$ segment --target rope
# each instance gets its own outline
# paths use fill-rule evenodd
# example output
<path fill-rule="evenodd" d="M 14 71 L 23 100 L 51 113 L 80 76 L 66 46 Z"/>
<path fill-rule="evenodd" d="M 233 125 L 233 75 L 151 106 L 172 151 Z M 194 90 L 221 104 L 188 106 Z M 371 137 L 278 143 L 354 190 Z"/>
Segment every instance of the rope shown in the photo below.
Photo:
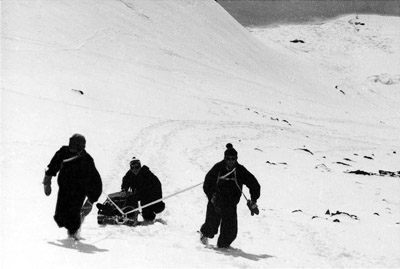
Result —
<path fill-rule="evenodd" d="M 147 207 L 165 200 L 181 193 L 185 192 L 198 186 L 204 183 L 202 182 L 199 183 L 194 185 L 179 191 L 167 196 L 154 201 L 147 204 L 134 209 L 127 212 L 123 212 L 123 210 L 109 197 L 110 196 L 103 191 L 101 192 L 106 195 L 107 200 L 108 200 L 115 206 L 118 211 L 122 214 L 123 218 L 126 218 L 128 214 L 135 212 Z"/>
<path fill-rule="evenodd" d="M 118 206 L 109 196 L 110 195 L 106 194 L 103 190 L 102 192 L 106 195 L 107 200 L 109 200 L 116 208 L 123 216 L 127 214 L 128 213 L 124 213 L 122 209 L 119 207 Z"/>
<path fill-rule="evenodd" d="M 181 193 L 185 192 L 198 186 L 204 183 L 202 182 L 199 183 L 194 185 L 179 191 L 167 196 L 154 201 L 142 206 L 139 209 L 139 207 L 125 213 L 123 214 L 129 214 L 134 212 L 139 211 L 139 210 L 147 207 L 165 200 Z"/>

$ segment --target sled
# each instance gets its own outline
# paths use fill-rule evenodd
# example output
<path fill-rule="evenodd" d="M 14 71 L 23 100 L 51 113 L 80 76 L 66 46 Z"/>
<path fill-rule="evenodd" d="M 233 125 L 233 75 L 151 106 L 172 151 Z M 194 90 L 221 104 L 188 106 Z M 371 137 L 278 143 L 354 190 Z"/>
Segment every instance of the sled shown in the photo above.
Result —
<path fill-rule="evenodd" d="M 139 224 L 138 219 L 138 211 L 132 213 L 124 214 L 131 211 L 136 208 L 132 206 L 125 206 L 126 198 L 129 194 L 122 192 L 116 192 L 109 195 L 106 200 L 101 204 L 99 203 L 95 205 L 98 209 L 97 221 L 99 225 L 123 225 L 134 226 Z"/>

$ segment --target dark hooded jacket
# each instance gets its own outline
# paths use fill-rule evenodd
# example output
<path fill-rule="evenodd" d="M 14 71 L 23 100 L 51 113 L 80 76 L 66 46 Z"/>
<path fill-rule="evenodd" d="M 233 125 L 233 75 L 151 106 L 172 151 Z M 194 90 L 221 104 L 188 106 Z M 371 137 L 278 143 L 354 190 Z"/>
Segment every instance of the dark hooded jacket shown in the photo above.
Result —
<path fill-rule="evenodd" d="M 243 185 L 248 186 L 250 193 L 250 199 L 255 202 L 260 196 L 260 186 L 256 178 L 241 164 L 237 163 L 236 170 L 225 178 L 221 178 L 229 173 L 225 166 L 225 162 L 224 160 L 214 165 L 210 171 L 206 175 L 203 185 L 203 189 L 209 200 L 215 195 L 216 203 L 217 207 L 225 207 L 236 206 L 239 202 L 242 192 Z"/>
<path fill-rule="evenodd" d="M 162 198 L 162 187 L 160 182 L 158 178 L 152 173 L 148 167 L 144 165 L 141 168 L 137 176 L 129 169 L 123 178 L 121 189 L 124 191 L 128 191 L 130 188 L 134 194 L 137 201 L 141 201 L 141 205 L 145 205 L 158 199 Z"/>
<path fill-rule="evenodd" d="M 68 227 L 71 222 L 75 224 L 71 226 L 76 226 L 76 222 L 80 222 L 80 211 L 86 196 L 91 203 L 96 202 L 102 193 L 102 183 L 101 178 L 95 166 L 93 159 L 84 149 L 79 156 L 69 150 L 68 146 L 62 146 L 55 154 L 50 163 L 45 175 L 54 176 L 59 172 L 57 181 L 59 186 L 59 189 L 55 215 L 54 217 L 57 223 L 61 227 Z"/>

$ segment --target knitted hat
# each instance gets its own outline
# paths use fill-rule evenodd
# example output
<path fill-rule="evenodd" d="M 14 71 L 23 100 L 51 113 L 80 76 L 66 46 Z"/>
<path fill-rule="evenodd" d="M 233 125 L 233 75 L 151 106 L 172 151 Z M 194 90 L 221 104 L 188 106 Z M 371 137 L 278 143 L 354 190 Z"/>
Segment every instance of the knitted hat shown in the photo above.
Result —
<path fill-rule="evenodd" d="M 232 144 L 230 143 L 229 142 L 226 146 L 227 149 L 225 150 L 224 154 L 225 158 L 227 156 L 233 156 L 237 157 L 238 154 L 236 150 L 234 149 Z"/>
<path fill-rule="evenodd" d="M 69 146 L 70 148 L 79 152 L 85 149 L 86 141 L 85 137 L 83 135 L 79 134 L 74 134 L 69 140 Z"/>
<path fill-rule="evenodd" d="M 140 160 L 138 158 L 134 157 L 133 156 L 130 162 L 130 165 L 132 165 L 136 163 L 139 163 L 140 165 Z"/>

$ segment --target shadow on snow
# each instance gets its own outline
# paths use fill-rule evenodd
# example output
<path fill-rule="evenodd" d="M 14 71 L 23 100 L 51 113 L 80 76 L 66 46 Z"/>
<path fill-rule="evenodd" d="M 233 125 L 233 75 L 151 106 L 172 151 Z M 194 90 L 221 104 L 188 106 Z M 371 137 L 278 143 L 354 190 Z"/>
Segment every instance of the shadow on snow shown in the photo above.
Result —
<path fill-rule="evenodd" d="M 217 248 L 215 248 L 216 252 L 223 254 L 227 256 L 240 257 L 251 260 L 256 261 L 260 260 L 261 259 L 265 259 L 275 257 L 267 254 L 258 254 L 260 255 L 255 254 L 247 253 L 240 249 L 231 247 L 227 249 Z"/>
<path fill-rule="evenodd" d="M 80 241 L 76 241 L 71 239 L 65 239 L 61 240 L 57 240 L 57 242 L 47 242 L 52 245 L 69 249 L 74 249 L 80 252 L 88 254 L 93 254 L 99 252 L 106 252 L 109 250 L 105 249 L 101 249 L 93 245 L 84 243 Z"/>

